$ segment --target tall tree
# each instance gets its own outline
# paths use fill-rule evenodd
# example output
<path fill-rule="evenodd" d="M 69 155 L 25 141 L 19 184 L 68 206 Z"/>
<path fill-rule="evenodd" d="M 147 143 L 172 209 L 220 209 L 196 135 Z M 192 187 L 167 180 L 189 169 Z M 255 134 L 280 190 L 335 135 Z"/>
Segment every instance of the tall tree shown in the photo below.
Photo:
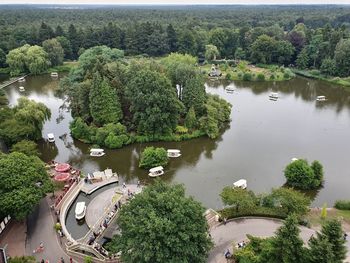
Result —
<path fill-rule="evenodd" d="M 49 39 L 44 41 L 42 44 L 43 47 L 47 54 L 52 66 L 62 65 L 63 63 L 64 55 L 64 51 L 59 41 L 55 38 L 51 39 Z"/>
<path fill-rule="evenodd" d="M 188 111 L 192 106 L 198 116 L 204 115 L 203 114 L 205 107 L 206 100 L 207 98 L 204 83 L 204 78 L 200 75 L 195 76 L 195 77 L 188 79 L 183 88 L 182 95 L 181 99 L 185 106 Z"/>
<path fill-rule="evenodd" d="M 72 24 L 71 23 L 68 29 L 67 37 L 70 42 L 72 49 L 72 58 L 75 59 L 78 57 L 78 53 L 80 46 L 79 36 L 77 31 L 74 25 Z"/>
<path fill-rule="evenodd" d="M 127 263 L 130 262 L 148 263 L 159 262 L 192 262 L 203 263 L 207 261 L 207 256 L 212 244 L 209 236 L 207 223 L 203 215 L 204 209 L 199 202 L 185 196 L 185 188 L 181 185 L 170 186 L 158 179 L 155 183 L 148 187 L 141 193 L 137 195 L 126 205 L 122 207 L 118 220 L 118 224 L 122 232 L 121 236 L 115 236 L 109 245 L 109 249 L 114 252 L 122 251 L 122 260 Z"/>
<path fill-rule="evenodd" d="M 1 194 L 0 203 L 0 215 L 10 215 L 19 220 L 25 219 L 27 215 L 33 211 L 35 207 L 47 192 L 51 191 L 52 187 L 51 181 L 48 175 L 43 162 L 37 156 L 26 156 L 25 154 L 15 152 L 7 155 L 3 154 L 0 155 L 0 196 Z"/>
<path fill-rule="evenodd" d="M 167 27 L 166 31 L 166 35 L 168 47 L 170 52 L 176 52 L 178 47 L 178 43 L 177 34 L 175 30 L 172 25 L 173 24 L 169 24 Z"/>
<path fill-rule="evenodd" d="M 90 89 L 89 97 L 90 105 L 90 109 L 91 115 L 95 124 L 99 126 L 110 123 L 117 123 L 122 117 L 122 113 L 120 103 L 115 90 L 109 84 L 106 78 L 101 77 L 100 72 L 95 72 L 93 78 L 92 85 Z"/>
<path fill-rule="evenodd" d="M 335 54 L 335 56 L 334 56 L 337 68 L 337 73 L 338 71 L 339 76 L 345 77 L 346 76 L 350 76 L 350 39 L 344 39 L 340 40 L 336 47 Z"/>
<path fill-rule="evenodd" d="M 54 37 L 54 32 L 52 28 L 44 22 L 42 22 L 38 33 L 39 41 L 42 42 L 48 39 L 50 39 Z"/>
<path fill-rule="evenodd" d="M 216 57 L 220 55 L 220 54 L 216 46 L 214 45 L 206 45 L 205 48 L 206 48 L 205 55 L 206 60 L 216 60 Z"/>
<path fill-rule="evenodd" d="M 0 47 L 0 68 L 5 66 L 6 64 L 6 54 Z"/>

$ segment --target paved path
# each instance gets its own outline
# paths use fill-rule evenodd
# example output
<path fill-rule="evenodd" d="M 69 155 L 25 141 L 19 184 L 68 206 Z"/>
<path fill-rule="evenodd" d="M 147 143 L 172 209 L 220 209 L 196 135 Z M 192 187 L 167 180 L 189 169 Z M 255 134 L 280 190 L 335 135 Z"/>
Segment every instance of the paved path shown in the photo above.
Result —
<path fill-rule="evenodd" d="M 232 253 L 232 243 L 237 243 L 247 239 L 246 235 L 249 234 L 259 237 L 266 237 L 273 236 L 275 232 L 282 224 L 281 220 L 267 219 L 260 219 L 251 218 L 247 219 L 237 219 L 229 222 L 225 225 L 222 224 L 214 228 L 210 231 L 212 237 L 215 244 L 214 247 L 210 253 L 208 260 L 209 263 L 226 263 L 226 259 L 224 257 L 224 252 L 228 247 Z M 311 229 L 304 227 L 300 227 L 301 231 L 301 238 L 306 242 L 315 231 Z"/>
<path fill-rule="evenodd" d="M 27 255 L 33 255 L 33 251 L 38 247 L 41 241 L 44 242 L 44 246 L 45 248 L 43 252 L 35 254 L 34 255 L 39 262 L 43 259 L 48 259 L 51 263 L 55 263 L 59 262 L 60 258 L 63 257 L 65 262 L 68 263 L 69 259 L 61 247 L 59 243 L 58 237 L 53 227 L 55 222 L 50 210 L 47 199 L 43 198 L 40 203 L 38 207 L 27 220 L 27 240 L 26 251 Z"/>

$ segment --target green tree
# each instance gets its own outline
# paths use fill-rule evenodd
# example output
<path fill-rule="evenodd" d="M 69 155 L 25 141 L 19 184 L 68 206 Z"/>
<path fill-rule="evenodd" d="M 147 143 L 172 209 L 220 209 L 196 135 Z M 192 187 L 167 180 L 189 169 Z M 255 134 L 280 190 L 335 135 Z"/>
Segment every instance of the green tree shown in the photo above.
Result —
<path fill-rule="evenodd" d="M 177 51 L 178 43 L 177 34 L 175 30 L 172 25 L 173 24 L 169 24 L 167 27 L 166 31 L 167 35 L 167 41 L 168 47 L 170 52 L 175 52 Z"/>
<path fill-rule="evenodd" d="M 183 88 L 182 93 L 181 99 L 186 108 L 187 109 L 191 109 L 189 108 L 194 107 L 195 112 L 200 116 L 202 115 L 205 108 L 205 104 L 207 99 L 204 82 L 204 80 L 202 76 L 197 74 L 195 77 L 189 79 L 185 84 Z"/>
<path fill-rule="evenodd" d="M 90 105 L 90 109 L 91 115 L 95 124 L 101 126 L 108 123 L 117 123 L 122 117 L 122 113 L 120 103 L 117 96 L 116 91 L 109 84 L 106 78 L 102 78 L 100 74 L 97 71 L 94 75 L 89 95 Z"/>
<path fill-rule="evenodd" d="M 183 54 L 187 54 L 196 55 L 197 45 L 196 41 L 195 40 L 194 35 L 192 31 L 188 29 L 186 29 L 184 30 L 179 32 L 178 43 L 178 51 Z"/>
<path fill-rule="evenodd" d="M 342 77 L 345 77 L 350 75 L 350 39 L 343 39 L 341 40 L 340 40 L 336 47 L 335 52 L 335 57 L 334 55 L 338 75 Z"/>
<path fill-rule="evenodd" d="M 141 158 L 139 163 L 139 167 L 148 169 L 153 167 L 160 166 L 166 166 L 168 162 L 168 158 L 166 149 L 164 148 L 163 148 L 146 147 L 142 153 Z"/>
<path fill-rule="evenodd" d="M 191 107 L 188 111 L 186 115 L 185 122 L 185 126 L 189 129 L 194 129 L 197 125 L 197 120 L 195 111 L 193 107 Z"/>
<path fill-rule="evenodd" d="M 262 35 L 257 38 L 257 39 L 251 46 L 251 58 L 252 62 L 257 63 L 271 63 L 273 59 L 273 55 L 277 47 L 277 44 L 274 38 L 272 38 L 266 35 Z"/>
<path fill-rule="evenodd" d="M 309 68 L 310 60 L 307 49 L 305 48 L 301 50 L 301 51 L 297 57 L 296 63 L 298 68 L 303 69 Z"/>
<path fill-rule="evenodd" d="M 143 134 L 153 136 L 157 135 L 168 134 L 174 131 L 176 127 L 180 113 L 183 109 L 183 105 L 177 98 L 175 90 L 171 85 L 169 80 L 162 74 L 145 69 L 140 71 L 132 77 L 127 86 L 126 94 L 131 104 L 130 110 L 133 115 L 133 122 L 138 131 Z"/>
<path fill-rule="evenodd" d="M 261 262 L 280 263 L 305 263 L 306 253 L 305 248 L 303 248 L 303 242 L 299 235 L 300 231 L 298 227 L 298 218 L 294 215 L 290 215 L 285 221 L 282 227 L 278 229 L 275 237 L 271 241 L 271 250 L 267 254 L 267 258 Z"/>
<path fill-rule="evenodd" d="M 48 39 L 50 39 L 54 37 L 54 32 L 52 28 L 46 24 L 47 23 L 42 22 L 38 33 L 39 41 L 42 42 Z"/>
<path fill-rule="evenodd" d="M 336 64 L 334 59 L 327 58 L 322 60 L 322 63 L 320 68 L 321 72 L 327 76 L 334 76 L 336 73 Z"/>
<path fill-rule="evenodd" d="M 316 180 L 321 181 L 322 183 L 324 175 L 323 168 L 322 164 L 318 161 L 316 160 L 311 163 L 311 167 L 314 173 Z"/>
<path fill-rule="evenodd" d="M 121 230 L 121 236 L 115 236 L 109 246 L 109 250 L 113 252 L 122 251 L 122 261 L 127 263 L 136 262 L 140 263 L 163 262 L 175 263 L 176 262 L 206 262 L 208 253 L 212 245 L 208 232 L 208 225 L 203 215 L 204 209 L 199 202 L 185 196 L 185 188 L 181 185 L 177 185 L 171 186 L 157 179 L 154 184 L 148 187 L 141 193 L 135 196 L 128 204 L 123 206 L 118 217 L 118 224 Z"/>
<path fill-rule="evenodd" d="M 47 54 L 52 66 L 62 65 L 63 64 L 64 54 L 64 50 L 61 45 L 59 41 L 57 39 L 53 38 L 54 39 L 49 39 L 44 41 L 42 44 L 43 47 Z"/>
<path fill-rule="evenodd" d="M 278 64 L 285 65 L 289 65 L 290 62 L 295 51 L 295 49 L 291 43 L 287 41 L 285 41 L 281 40 L 283 41 L 277 41 L 276 44 L 277 51 L 276 49 L 276 54 L 273 59 L 273 62 L 277 62 Z"/>
<path fill-rule="evenodd" d="M 288 188 L 280 187 L 282 188 L 273 189 L 271 194 L 266 197 L 264 201 L 268 206 L 278 207 L 284 210 L 287 215 L 292 213 L 300 216 L 304 215 L 308 212 L 311 201 L 308 197 L 304 194 L 298 191 Z"/>
<path fill-rule="evenodd" d="M 27 67 L 30 73 L 35 74 L 39 74 L 47 70 L 50 65 L 50 62 L 47 54 L 42 47 L 38 46 L 33 46 L 29 47 L 26 54 L 25 61 Z"/>
<path fill-rule="evenodd" d="M 313 169 L 309 165 L 307 161 L 301 159 L 288 164 L 284 171 L 284 174 L 287 180 L 287 184 L 298 189 L 314 189 L 318 187 L 322 184 L 323 176 L 322 174 L 318 174 L 318 176 L 316 176 Z M 316 163 L 316 165 L 317 170 L 319 166 Z M 319 172 L 322 172 L 322 167 L 321 169 Z"/>
<path fill-rule="evenodd" d="M 28 156 L 22 153 L 15 152 L 7 155 L 0 155 L 0 193 L 1 197 L 0 202 L 0 214 L 5 215 L 9 214 L 19 220 L 25 219 L 28 214 L 30 214 L 46 193 L 50 192 L 52 189 L 52 184 L 45 168 L 45 164 L 36 156 Z"/>
<path fill-rule="evenodd" d="M 216 60 L 217 56 L 221 55 L 220 54 L 216 46 L 214 45 L 206 45 L 205 48 L 205 56 L 206 60 Z"/>
<path fill-rule="evenodd" d="M 320 238 L 322 238 L 327 239 L 330 243 L 331 248 L 333 256 L 333 260 L 330 262 L 339 263 L 343 262 L 346 258 L 347 249 L 345 243 L 346 242 L 343 236 L 343 232 L 341 224 L 342 223 L 335 219 L 331 219 L 333 220 L 326 221 L 322 227 L 321 233 L 320 234 Z"/>
<path fill-rule="evenodd" d="M 3 49 L 0 48 L 0 68 L 5 67 L 6 63 L 6 54 L 3 50 Z"/>
<path fill-rule="evenodd" d="M 59 42 L 64 51 L 64 58 L 67 59 L 72 59 L 72 47 L 70 41 L 64 36 L 59 36 L 57 37 L 56 38 L 58 42 Z"/>
<path fill-rule="evenodd" d="M 18 142 L 12 146 L 10 151 L 13 152 L 19 152 L 24 154 L 28 156 L 40 156 L 40 152 L 38 150 L 37 145 L 35 142 L 27 140 L 23 140 Z"/>
<path fill-rule="evenodd" d="M 239 48 L 236 49 L 234 54 L 234 58 L 237 60 L 241 60 L 246 58 L 246 54 L 244 50 L 243 49 L 239 47 Z"/>
<path fill-rule="evenodd" d="M 222 200 L 225 205 L 228 205 L 234 207 L 237 213 L 243 211 L 251 211 L 255 209 L 253 208 L 256 208 L 257 199 L 252 191 L 247 191 L 247 190 L 235 187 L 236 188 L 230 187 L 225 187 L 222 191 L 220 195 Z"/>
<path fill-rule="evenodd" d="M 308 258 L 307 262 L 312 263 L 326 263 L 333 262 L 333 256 L 331 244 L 327 238 L 322 238 L 318 233 L 317 238 L 313 237 L 311 237 L 308 243 L 309 247 L 308 254 Z"/>
<path fill-rule="evenodd" d="M 6 62 L 9 66 L 11 74 L 12 75 L 18 75 L 21 73 L 28 71 L 26 60 L 28 50 L 30 47 L 30 45 L 24 45 L 24 46 L 11 50 L 6 57 Z"/>

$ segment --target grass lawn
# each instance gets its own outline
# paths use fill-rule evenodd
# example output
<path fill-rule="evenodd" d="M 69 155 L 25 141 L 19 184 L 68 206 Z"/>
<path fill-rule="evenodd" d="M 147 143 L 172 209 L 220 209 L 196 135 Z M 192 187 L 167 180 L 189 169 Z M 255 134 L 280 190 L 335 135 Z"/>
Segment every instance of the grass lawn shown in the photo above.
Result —
<path fill-rule="evenodd" d="M 57 72 L 69 72 L 71 69 L 72 68 L 78 65 L 78 62 L 76 61 L 66 61 L 68 62 L 64 62 L 63 65 L 61 65 L 49 68 L 47 71 L 48 73 Z"/>
<path fill-rule="evenodd" d="M 341 220 L 344 230 L 349 231 L 350 231 L 350 210 L 340 210 L 333 208 L 328 208 L 327 210 L 327 214 L 326 219 L 321 219 L 321 214 L 322 208 L 314 208 L 310 210 L 310 211 L 306 217 L 306 218 L 310 223 L 313 228 L 320 228 L 324 220 L 331 219 L 337 219 Z"/>

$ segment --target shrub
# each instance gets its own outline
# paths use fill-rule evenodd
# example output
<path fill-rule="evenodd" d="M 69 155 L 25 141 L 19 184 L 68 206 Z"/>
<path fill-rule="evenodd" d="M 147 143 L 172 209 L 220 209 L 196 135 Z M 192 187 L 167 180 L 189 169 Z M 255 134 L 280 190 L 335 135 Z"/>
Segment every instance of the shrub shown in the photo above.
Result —
<path fill-rule="evenodd" d="M 232 77 L 231 73 L 227 73 L 225 78 L 227 79 L 225 80 L 231 80 L 232 78 Z"/>
<path fill-rule="evenodd" d="M 261 73 L 260 72 L 257 76 L 257 80 L 260 81 L 264 81 L 265 79 L 265 75 Z"/>
<path fill-rule="evenodd" d="M 270 80 L 275 80 L 275 75 L 273 73 L 270 77 Z"/>
<path fill-rule="evenodd" d="M 243 79 L 245 81 L 251 81 L 252 80 L 252 76 L 251 73 L 246 72 L 245 74 L 244 72 Z"/>
<path fill-rule="evenodd" d="M 321 211 L 321 217 L 322 219 L 326 219 L 327 215 L 327 205 L 328 204 L 324 203 Z"/>
<path fill-rule="evenodd" d="M 168 162 L 168 160 L 167 151 L 163 148 L 146 147 L 142 153 L 141 155 L 141 159 L 139 163 L 139 167 L 148 169 L 153 167 L 160 166 L 166 166 Z"/>
<path fill-rule="evenodd" d="M 188 132 L 188 128 L 187 128 L 183 126 L 176 126 L 176 133 L 180 134 L 184 134 Z"/>
<path fill-rule="evenodd" d="M 104 145 L 105 143 L 105 146 L 111 149 L 120 148 L 123 146 L 123 137 L 121 136 L 117 136 L 112 133 L 110 133 L 105 140 Z"/>
<path fill-rule="evenodd" d="M 243 73 L 241 71 L 237 73 L 238 78 L 241 79 L 243 77 Z"/>
<path fill-rule="evenodd" d="M 346 200 L 337 200 L 335 203 L 334 207 L 340 210 L 350 210 L 350 201 Z"/>

